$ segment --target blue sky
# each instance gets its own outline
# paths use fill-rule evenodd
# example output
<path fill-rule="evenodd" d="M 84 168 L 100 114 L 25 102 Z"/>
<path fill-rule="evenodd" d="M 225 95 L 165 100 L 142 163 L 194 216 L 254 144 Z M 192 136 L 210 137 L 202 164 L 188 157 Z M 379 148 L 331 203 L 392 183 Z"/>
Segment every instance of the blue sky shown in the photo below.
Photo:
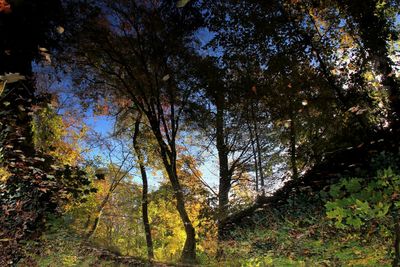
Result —
<path fill-rule="evenodd" d="M 84 122 L 95 132 L 106 138 L 112 134 L 113 128 L 115 121 L 113 117 L 105 116 L 96 116 L 91 112 L 87 112 L 87 117 Z M 215 187 L 218 185 L 218 164 L 216 158 L 207 152 L 203 152 L 201 156 L 205 159 L 203 164 L 200 166 L 200 170 L 203 174 L 203 178 L 210 186 Z M 162 181 L 161 172 L 157 172 L 155 176 L 153 172 L 149 172 L 149 184 L 154 187 L 157 187 L 160 181 Z M 94 147 L 89 154 L 90 158 L 104 154 L 103 153 L 102 149 L 98 147 Z M 133 170 L 132 173 L 135 177 L 135 182 L 141 183 L 139 174 L 135 172 L 138 170 Z M 192 147 L 187 147 L 188 149 L 192 149 L 194 153 L 199 153 L 199 149 Z"/>

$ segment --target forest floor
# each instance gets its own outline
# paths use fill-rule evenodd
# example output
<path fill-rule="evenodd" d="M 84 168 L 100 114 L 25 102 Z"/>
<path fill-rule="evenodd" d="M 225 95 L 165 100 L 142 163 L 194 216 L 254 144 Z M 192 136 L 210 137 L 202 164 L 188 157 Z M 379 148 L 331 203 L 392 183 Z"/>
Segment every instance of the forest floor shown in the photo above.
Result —
<path fill-rule="evenodd" d="M 36 241 L 29 241 L 24 245 L 26 257 L 20 260 L 17 266 L 25 267 L 26 266 L 39 266 L 54 267 L 69 266 L 96 267 L 108 266 L 112 267 L 117 266 L 151 266 L 162 267 L 177 266 L 176 264 L 153 261 L 151 262 L 143 258 L 128 256 L 122 256 L 108 249 L 100 247 L 90 242 L 68 229 L 56 227 L 45 233 Z"/>
<path fill-rule="evenodd" d="M 232 228 L 229 238 L 222 245 L 225 257 L 217 261 L 213 255 L 209 255 L 207 259 L 199 257 L 199 266 L 278 266 L 371 266 L 391 266 L 391 257 L 390 253 L 391 241 L 377 229 L 372 232 L 340 230 L 334 228 L 323 212 L 313 209 L 313 200 L 309 202 L 303 202 L 303 206 L 292 209 L 289 204 L 280 209 L 256 210 L 253 215 L 242 220 L 242 224 Z M 18 266 L 36 266 L 45 267 L 80 266 L 86 267 L 109 266 L 154 266 L 158 267 L 185 266 L 175 262 L 150 262 L 144 258 L 120 255 L 118 248 L 114 251 L 112 247 L 105 248 L 104 244 L 99 246 L 95 241 L 91 242 L 84 239 L 81 234 L 75 232 L 66 225 L 59 222 L 48 230 L 36 241 L 29 241 L 24 244 L 26 257 L 19 262 Z"/>
<path fill-rule="evenodd" d="M 276 213 L 264 214 L 255 215 L 250 219 L 258 224 L 243 228 L 239 227 L 231 233 L 231 238 L 222 244 L 226 257 L 219 261 L 214 259 L 200 262 L 197 266 L 294 266 L 381 266 L 391 266 L 391 259 L 389 254 L 390 242 L 374 234 L 368 234 L 361 237 L 359 233 L 339 231 L 334 231 L 329 225 L 328 221 L 317 217 L 310 217 L 306 220 L 298 220 L 294 217 L 288 216 L 284 218 Z M 45 232 L 38 241 L 30 241 L 25 244 L 25 258 L 21 260 L 17 266 L 44 266 L 48 267 L 75 266 L 91 267 L 104 266 L 154 266 L 158 267 L 181 266 L 188 266 L 177 263 L 151 262 L 143 258 L 128 256 L 122 256 L 110 249 L 103 248 L 87 241 L 61 224 Z"/>

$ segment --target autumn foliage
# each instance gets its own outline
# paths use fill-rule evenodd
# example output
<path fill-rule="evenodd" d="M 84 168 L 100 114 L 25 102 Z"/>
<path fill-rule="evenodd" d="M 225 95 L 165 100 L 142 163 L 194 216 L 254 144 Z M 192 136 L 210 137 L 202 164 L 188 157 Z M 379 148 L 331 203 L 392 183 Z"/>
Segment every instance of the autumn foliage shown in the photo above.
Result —
<path fill-rule="evenodd" d="M 9 13 L 13 10 L 11 10 L 11 5 L 5 0 L 0 0 L 0 13 Z"/>

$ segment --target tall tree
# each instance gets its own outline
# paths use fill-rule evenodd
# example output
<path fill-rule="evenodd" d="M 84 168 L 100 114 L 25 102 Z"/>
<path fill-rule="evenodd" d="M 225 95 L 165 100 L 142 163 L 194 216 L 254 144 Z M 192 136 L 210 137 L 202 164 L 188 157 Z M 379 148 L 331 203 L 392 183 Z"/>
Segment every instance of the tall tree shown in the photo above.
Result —
<path fill-rule="evenodd" d="M 192 94 L 196 80 L 190 74 L 190 70 L 193 66 L 195 56 L 191 51 L 190 42 L 194 31 L 199 27 L 201 22 L 199 10 L 195 9 L 192 3 L 181 9 L 177 8 L 175 1 L 163 1 L 143 2 L 139 1 L 117 2 L 107 0 L 94 3 L 93 11 L 97 9 L 99 13 L 88 23 L 82 26 L 79 38 L 78 59 L 82 60 L 80 66 L 92 70 L 87 78 L 94 78 L 109 89 L 105 94 L 123 95 L 133 103 L 127 108 L 133 111 L 140 110 L 146 118 L 157 141 L 161 158 L 177 199 L 177 208 L 186 232 L 187 237 L 182 254 L 182 260 L 186 262 L 194 262 L 196 257 L 196 248 L 195 231 L 185 207 L 185 201 L 176 166 L 177 156 L 176 141 L 182 118 L 182 113 L 188 98 Z"/>
<path fill-rule="evenodd" d="M 195 102 L 190 113 L 192 123 L 196 124 L 214 146 L 218 154 L 219 171 L 218 198 L 218 210 L 216 216 L 218 223 L 218 233 L 219 239 L 222 239 L 224 234 L 224 220 L 228 216 L 230 207 L 229 196 L 232 185 L 235 182 L 233 178 L 236 171 L 240 167 L 248 162 L 250 158 L 249 154 L 251 147 L 251 142 L 246 139 L 246 132 L 241 131 L 241 127 L 244 123 L 242 111 L 240 111 L 243 107 L 241 103 L 243 94 L 238 90 L 238 86 L 235 82 L 235 75 L 233 70 L 229 69 L 225 66 L 219 66 L 215 59 L 209 57 L 202 60 L 198 65 L 198 75 L 202 82 L 202 93 L 197 94 L 193 101 Z"/>

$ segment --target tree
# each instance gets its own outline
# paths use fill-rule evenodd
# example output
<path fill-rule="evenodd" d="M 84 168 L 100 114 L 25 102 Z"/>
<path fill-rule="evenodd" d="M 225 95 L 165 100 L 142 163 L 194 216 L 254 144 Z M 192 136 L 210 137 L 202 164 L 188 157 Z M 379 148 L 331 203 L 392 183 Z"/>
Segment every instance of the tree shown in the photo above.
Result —
<path fill-rule="evenodd" d="M 233 69 L 229 69 L 228 64 L 220 67 L 216 59 L 209 57 L 202 60 L 199 64 L 199 68 L 198 75 L 202 83 L 202 93 L 198 93 L 194 99 L 188 114 L 189 120 L 198 127 L 198 128 L 215 147 L 218 153 L 219 172 L 218 209 L 216 216 L 218 223 L 218 238 L 222 239 L 224 235 L 224 220 L 228 216 L 230 207 L 229 196 L 232 185 L 235 182 L 233 178 L 237 170 L 248 162 L 251 157 L 248 153 L 252 143 L 246 139 L 246 132 L 241 131 L 241 124 L 246 123 L 243 117 L 243 107 L 240 102 L 244 100 L 243 95 L 238 88 L 242 89 L 236 81 L 237 76 Z"/>
<path fill-rule="evenodd" d="M 32 70 L 31 66 L 33 59 L 40 59 L 40 52 L 37 47 L 51 46 L 54 42 L 49 34 L 51 31 L 55 32 L 55 27 L 56 20 L 61 10 L 60 1 L 7 1 L 1 1 L 5 8 L 0 14 L 2 38 L 0 45 L 0 74 L 4 83 L 4 90 L 2 100 L 3 103 L 9 103 L 9 105 L 2 105 L 2 115 L 0 132 L 5 136 L 2 141 L 2 145 L 5 149 L 4 154 L 5 160 L 12 156 L 11 146 L 14 150 L 22 151 L 25 156 L 33 155 L 34 151 L 31 132 L 29 127 L 31 120 L 29 114 L 31 107 L 36 101 L 34 94 L 35 89 L 32 78 Z M 8 114 L 19 114 L 14 118 Z M 7 125 L 13 128 L 7 129 Z M 20 138 L 24 138 L 22 143 Z"/>
<path fill-rule="evenodd" d="M 376 125 L 377 118 L 373 111 L 377 109 L 369 91 L 357 78 L 357 72 L 362 72 L 364 60 L 356 42 L 349 42 L 350 25 L 341 23 L 338 17 L 338 10 L 327 5 L 320 9 L 311 1 L 274 1 L 266 3 L 259 1 L 243 1 L 239 4 L 233 1 L 218 1 L 212 6 L 209 24 L 215 35 L 209 46 L 213 47 L 215 51 L 222 51 L 220 58 L 222 62 L 228 62 L 230 69 L 237 63 L 240 76 L 247 76 L 246 67 L 251 62 L 256 62 L 250 72 L 250 81 L 253 80 L 259 98 L 266 103 L 267 113 L 276 126 L 289 121 L 288 129 L 292 134 L 275 127 L 285 139 L 291 155 L 290 164 L 293 173 L 301 173 L 303 159 L 299 155 L 313 155 L 306 161 L 310 163 L 320 161 L 324 155 L 341 147 L 354 146 L 369 138 L 380 125 Z M 352 131 L 357 138 L 347 138 Z M 219 12 L 229 10 L 228 14 Z M 309 168 L 313 164 L 306 164 Z M 224 60 L 230 57 L 230 61 Z M 247 87 L 252 87 L 251 83 Z"/>
<path fill-rule="evenodd" d="M 159 152 L 171 183 L 177 202 L 177 207 L 186 231 L 187 237 L 182 254 L 182 260 L 190 262 L 195 261 L 195 231 L 185 209 L 185 202 L 176 168 L 177 153 L 176 148 L 176 140 L 182 116 L 182 112 L 188 98 L 194 90 L 194 80 L 190 75 L 189 68 L 193 66 L 191 60 L 195 59 L 189 46 L 188 39 L 201 22 L 199 12 L 189 5 L 182 9 L 178 9 L 173 1 L 162 2 L 158 1 L 147 4 L 134 1 L 127 3 L 116 3 L 112 1 L 103 1 L 101 5 L 95 5 L 92 10 L 98 10 L 99 14 L 91 19 L 92 24 L 84 26 L 84 31 L 80 32 L 81 41 L 77 59 L 84 59 L 83 65 L 90 68 L 92 77 L 108 86 L 107 94 L 122 95 L 129 99 L 133 105 L 126 107 L 133 110 L 140 110 L 148 120 L 159 147 Z"/>
<path fill-rule="evenodd" d="M 108 203 L 114 192 L 121 183 L 130 176 L 129 172 L 133 169 L 134 165 L 129 163 L 131 160 L 131 153 L 128 149 L 124 149 L 124 143 L 120 142 L 121 146 L 120 147 L 121 151 L 114 143 L 112 148 L 109 143 L 103 146 L 108 148 L 108 158 L 110 166 L 106 169 L 105 173 L 105 178 L 109 179 L 109 186 L 107 191 L 101 202 L 98 206 L 96 210 L 93 222 L 89 228 L 86 237 L 89 239 L 93 237 L 96 231 L 100 221 L 103 211 L 105 207 Z M 120 159 L 121 162 L 115 163 L 115 159 Z"/>

